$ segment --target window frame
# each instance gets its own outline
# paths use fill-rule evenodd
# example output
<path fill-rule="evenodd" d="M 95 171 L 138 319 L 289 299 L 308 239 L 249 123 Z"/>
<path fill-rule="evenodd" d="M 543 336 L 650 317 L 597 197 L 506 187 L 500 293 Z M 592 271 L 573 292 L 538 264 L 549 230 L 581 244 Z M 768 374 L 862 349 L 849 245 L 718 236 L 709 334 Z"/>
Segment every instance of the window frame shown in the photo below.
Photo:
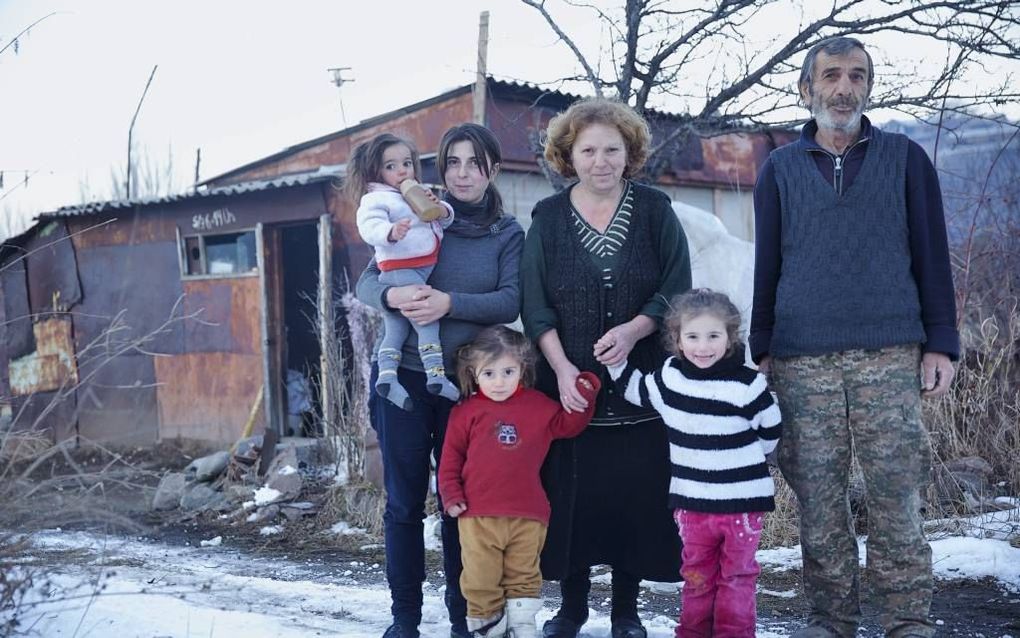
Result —
<path fill-rule="evenodd" d="M 183 234 L 179 226 L 176 229 L 178 249 L 179 269 L 182 280 L 198 280 L 255 277 L 259 276 L 258 245 L 258 227 L 237 228 L 220 232 L 206 232 Z M 251 232 L 255 241 L 254 264 L 252 269 L 242 272 L 220 273 L 188 274 L 188 267 L 190 260 L 188 253 L 188 240 L 197 239 L 200 253 L 200 262 L 204 271 L 208 271 L 208 261 L 205 242 L 207 237 L 218 237 L 226 235 L 243 235 Z"/>

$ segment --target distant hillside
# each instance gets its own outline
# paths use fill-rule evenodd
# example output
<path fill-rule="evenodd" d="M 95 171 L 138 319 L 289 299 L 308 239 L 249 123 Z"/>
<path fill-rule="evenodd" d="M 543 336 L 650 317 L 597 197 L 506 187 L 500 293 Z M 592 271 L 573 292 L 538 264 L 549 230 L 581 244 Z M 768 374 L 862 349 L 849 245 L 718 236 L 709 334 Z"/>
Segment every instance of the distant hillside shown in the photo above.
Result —
<path fill-rule="evenodd" d="M 942 122 L 942 128 L 922 122 L 893 122 L 883 125 L 883 129 L 904 133 L 921 145 L 934 160 L 939 171 L 952 243 L 966 240 L 973 223 L 981 230 L 995 230 L 1015 234 L 1020 225 L 1020 181 L 1016 180 L 1020 172 L 1020 135 L 1016 134 L 1018 124 L 1006 121 L 993 121 L 956 115 L 951 115 Z"/>

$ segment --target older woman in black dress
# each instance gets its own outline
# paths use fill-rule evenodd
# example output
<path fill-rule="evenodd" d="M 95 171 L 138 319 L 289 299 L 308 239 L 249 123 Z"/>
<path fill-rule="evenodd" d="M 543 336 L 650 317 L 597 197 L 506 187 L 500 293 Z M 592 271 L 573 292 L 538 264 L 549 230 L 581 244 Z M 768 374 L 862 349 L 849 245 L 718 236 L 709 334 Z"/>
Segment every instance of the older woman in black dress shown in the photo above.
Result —
<path fill-rule="evenodd" d="M 542 351 L 538 387 L 571 410 L 582 410 L 587 403 L 574 387 L 581 369 L 601 374 L 604 382 L 591 426 L 576 439 L 555 442 L 542 473 L 553 511 L 541 565 L 545 578 L 561 581 L 562 607 L 542 629 L 546 638 L 573 638 L 587 619 L 591 566 L 601 564 L 612 566 L 612 638 L 642 638 L 647 635 L 636 614 L 639 580 L 678 581 L 680 542 L 667 505 L 669 462 L 666 428 L 656 412 L 633 407 L 615 392 L 603 366 L 628 359 L 646 372 L 658 367 L 665 358 L 658 329 L 670 298 L 691 288 L 690 262 L 685 235 L 664 193 L 630 180 L 645 165 L 650 137 L 647 123 L 624 103 L 603 99 L 581 100 L 549 123 L 545 156 L 560 174 L 578 179 L 567 189 L 536 204 L 521 263 L 522 318 L 526 332 Z M 613 345 L 597 352 L 595 342 Z"/>

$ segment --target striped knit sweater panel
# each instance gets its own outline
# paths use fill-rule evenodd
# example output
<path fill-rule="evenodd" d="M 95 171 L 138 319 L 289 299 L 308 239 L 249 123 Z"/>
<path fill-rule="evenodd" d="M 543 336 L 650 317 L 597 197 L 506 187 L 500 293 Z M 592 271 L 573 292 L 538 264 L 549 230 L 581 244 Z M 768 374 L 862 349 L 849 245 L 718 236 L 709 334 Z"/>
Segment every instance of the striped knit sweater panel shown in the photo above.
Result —
<path fill-rule="evenodd" d="M 706 369 L 699 369 L 683 358 L 669 357 L 659 370 L 645 375 L 628 364 L 609 368 L 610 374 L 629 403 L 657 410 L 669 428 L 669 449 L 671 464 L 670 507 L 705 513 L 738 513 L 774 510 L 774 485 L 764 456 L 776 448 L 781 432 L 781 415 L 762 374 L 744 364 L 743 347 L 736 352 Z"/>

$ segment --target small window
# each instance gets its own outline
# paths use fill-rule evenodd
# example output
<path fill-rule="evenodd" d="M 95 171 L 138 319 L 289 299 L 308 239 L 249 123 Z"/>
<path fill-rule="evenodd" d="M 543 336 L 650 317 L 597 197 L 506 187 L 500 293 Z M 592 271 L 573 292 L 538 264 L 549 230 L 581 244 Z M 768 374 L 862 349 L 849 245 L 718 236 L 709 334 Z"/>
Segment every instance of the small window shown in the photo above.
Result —
<path fill-rule="evenodd" d="M 225 276 L 255 272 L 257 268 L 255 238 L 254 230 L 245 232 L 210 235 L 187 236 L 183 238 L 184 258 L 181 262 L 185 269 L 184 276 L 218 275 Z"/>

